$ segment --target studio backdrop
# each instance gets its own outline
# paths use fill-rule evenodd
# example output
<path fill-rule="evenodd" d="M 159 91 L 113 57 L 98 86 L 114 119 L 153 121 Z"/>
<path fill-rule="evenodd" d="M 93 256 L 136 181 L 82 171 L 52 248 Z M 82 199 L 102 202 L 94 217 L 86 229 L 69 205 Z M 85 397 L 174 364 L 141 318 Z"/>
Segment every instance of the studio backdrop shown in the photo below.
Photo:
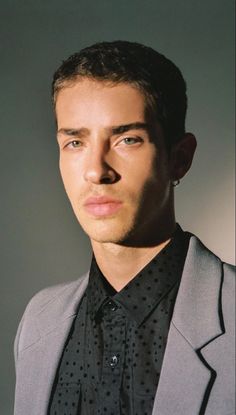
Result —
<path fill-rule="evenodd" d="M 31 296 L 41 288 L 67 280 L 75 279 L 87 269 L 91 256 L 89 243 L 76 221 L 65 195 L 58 168 L 58 152 L 55 134 L 54 118 L 50 100 L 50 85 L 53 72 L 66 57 L 84 47 L 98 41 L 124 39 L 143 43 L 154 48 L 174 61 L 181 69 L 188 85 L 188 105 L 187 130 L 196 134 L 198 146 L 192 169 L 176 190 L 176 203 L 177 219 L 183 228 L 197 234 L 207 246 L 227 261 L 234 261 L 234 67 L 234 1 L 206 0 L 201 2 L 181 0 L 118 0 L 49 0 L 2 0 L 0 13 L 1 65 L 0 123 L 1 157 L 0 165 L 1 195 L 1 308 L 0 312 L 1 332 L 0 374 L 1 380 L 0 395 L 0 415 L 9 415 L 13 413 L 14 372 L 13 359 L 13 341 L 16 329 L 23 311 Z"/>

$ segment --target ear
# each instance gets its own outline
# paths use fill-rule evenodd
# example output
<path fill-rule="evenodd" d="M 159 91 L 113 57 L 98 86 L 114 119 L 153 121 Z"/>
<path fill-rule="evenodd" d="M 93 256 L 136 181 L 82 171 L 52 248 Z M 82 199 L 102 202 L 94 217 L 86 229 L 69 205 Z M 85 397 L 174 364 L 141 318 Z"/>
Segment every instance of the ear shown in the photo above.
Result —
<path fill-rule="evenodd" d="M 195 136 L 190 133 L 186 133 L 180 141 L 171 149 L 170 162 L 171 169 L 170 170 L 172 180 L 177 180 L 183 178 L 190 168 L 192 163 L 193 157 L 197 146 L 197 142 Z"/>

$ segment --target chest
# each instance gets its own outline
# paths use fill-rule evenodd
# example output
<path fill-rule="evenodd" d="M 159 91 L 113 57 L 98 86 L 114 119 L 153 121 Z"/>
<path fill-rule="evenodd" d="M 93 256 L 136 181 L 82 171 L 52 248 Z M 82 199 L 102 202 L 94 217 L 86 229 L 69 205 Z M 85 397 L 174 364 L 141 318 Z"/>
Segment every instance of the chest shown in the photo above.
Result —
<path fill-rule="evenodd" d="M 176 293 L 173 289 L 150 313 L 142 324 L 138 324 L 129 314 L 126 310 L 110 299 L 105 303 L 95 318 L 91 318 L 88 309 L 88 300 L 86 296 L 82 300 L 79 311 L 73 325 L 64 350 L 58 370 L 55 390 L 52 399 L 50 413 L 62 414 L 62 407 L 70 406 L 70 413 L 90 414 L 109 413 L 122 414 L 151 414 L 158 384 L 162 365 L 172 311 L 172 304 Z"/>

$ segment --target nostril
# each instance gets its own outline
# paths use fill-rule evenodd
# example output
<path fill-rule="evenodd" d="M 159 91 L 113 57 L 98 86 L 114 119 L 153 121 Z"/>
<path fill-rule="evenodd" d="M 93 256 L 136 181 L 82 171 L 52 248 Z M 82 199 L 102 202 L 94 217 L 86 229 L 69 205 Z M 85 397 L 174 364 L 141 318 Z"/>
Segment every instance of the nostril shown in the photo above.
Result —
<path fill-rule="evenodd" d="M 120 179 L 120 175 L 112 168 L 105 163 L 102 166 L 101 162 L 99 165 L 94 165 L 96 164 L 91 165 L 85 170 L 84 175 L 85 180 L 95 184 L 111 184 L 116 182 Z"/>
<path fill-rule="evenodd" d="M 109 184 L 113 182 L 114 180 L 113 181 L 112 177 L 108 176 L 104 177 L 101 178 L 101 183 L 104 184 Z"/>
<path fill-rule="evenodd" d="M 112 169 L 110 169 L 102 175 L 100 179 L 100 184 L 111 184 L 116 182 L 120 180 L 121 176 L 114 170 Z"/>

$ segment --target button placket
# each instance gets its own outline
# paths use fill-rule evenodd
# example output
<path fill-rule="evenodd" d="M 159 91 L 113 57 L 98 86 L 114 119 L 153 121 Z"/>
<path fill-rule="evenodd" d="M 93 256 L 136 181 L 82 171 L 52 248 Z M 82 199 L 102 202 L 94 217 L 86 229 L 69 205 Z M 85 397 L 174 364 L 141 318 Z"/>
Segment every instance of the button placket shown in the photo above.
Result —
<path fill-rule="evenodd" d="M 121 383 L 124 352 L 125 328 L 125 317 L 121 308 L 113 300 L 109 299 L 103 306 L 103 317 L 102 321 L 104 337 L 103 338 L 103 362 L 101 383 L 105 386 L 100 392 L 99 400 L 101 408 L 113 408 L 115 414 L 119 414 L 119 392 Z M 113 391 L 111 395 L 103 392 L 110 389 L 111 385 L 113 385 Z"/>

